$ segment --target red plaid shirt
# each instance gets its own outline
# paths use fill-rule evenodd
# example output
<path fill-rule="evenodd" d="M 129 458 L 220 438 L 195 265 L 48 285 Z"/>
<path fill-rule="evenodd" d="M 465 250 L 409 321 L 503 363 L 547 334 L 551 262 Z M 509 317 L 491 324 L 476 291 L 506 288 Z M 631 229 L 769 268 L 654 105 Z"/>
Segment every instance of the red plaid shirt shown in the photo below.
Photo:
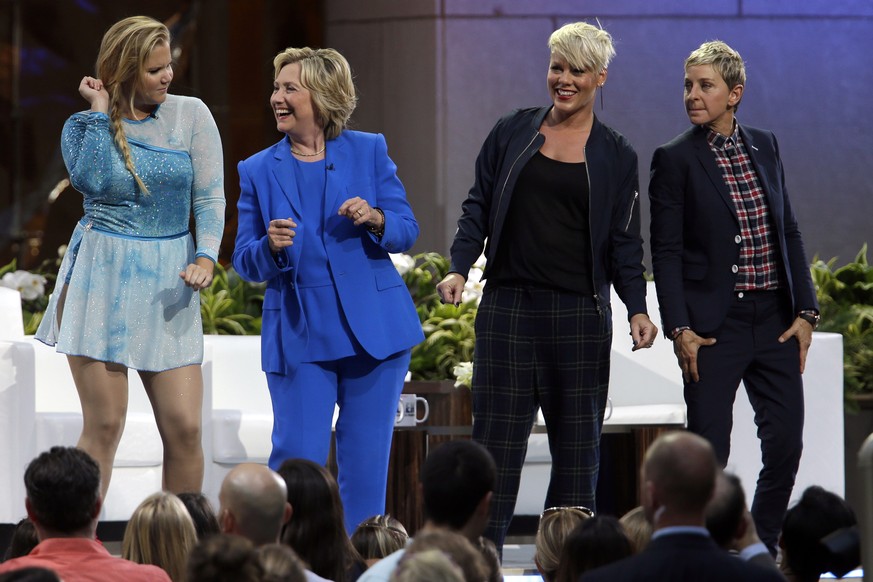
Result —
<path fill-rule="evenodd" d="M 740 226 L 740 252 L 735 291 L 779 289 L 779 257 L 766 198 L 747 151 L 735 126 L 734 133 L 728 138 L 712 130 L 708 133 L 707 138 L 735 207 Z"/>

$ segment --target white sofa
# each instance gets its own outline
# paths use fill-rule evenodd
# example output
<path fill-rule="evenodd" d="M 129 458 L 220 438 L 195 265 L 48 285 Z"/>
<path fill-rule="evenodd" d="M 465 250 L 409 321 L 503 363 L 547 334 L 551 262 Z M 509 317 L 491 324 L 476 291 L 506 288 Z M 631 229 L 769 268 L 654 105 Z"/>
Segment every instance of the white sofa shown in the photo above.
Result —
<path fill-rule="evenodd" d="M 0 453 L 0 523 L 14 523 L 24 515 L 22 474 L 27 463 L 39 452 L 55 444 L 74 445 L 82 425 L 78 399 L 65 357 L 30 337 L 23 336 L 18 294 L 0 287 L 0 438 L 6 446 Z M 264 375 L 260 369 L 260 337 L 207 336 L 205 341 L 203 442 L 206 461 L 204 490 L 215 503 L 221 480 L 232 466 L 242 461 L 265 462 L 269 454 L 272 413 Z M 611 416 L 606 420 L 605 431 L 622 431 L 638 426 L 684 426 L 685 416 L 681 383 L 669 342 L 657 341 L 652 349 L 632 353 L 625 315 L 619 302 L 614 305 L 615 334 L 612 359 Z M 843 494 L 842 338 L 838 335 L 816 333 L 805 376 L 808 415 L 805 428 L 806 447 L 795 490 L 797 496 L 807 485 L 816 483 Z M 108 521 L 124 521 L 144 497 L 160 488 L 161 448 L 150 405 L 136 374 L 132 374 L 127 426 L 119 448 L 112 481 L 101 519 Z M 542 509 L 550 470 L 550 460 L 544 433 L 531 435 L 516 512 L 521 515 L 538 515 Z M 742 478 L 748 492 L 752 491 L 761 461 L 748 399 L 741 397 L 736 402 L 731 466 Z M 657 314 L 653 289 L 649 292 L 650 313 Z"/>

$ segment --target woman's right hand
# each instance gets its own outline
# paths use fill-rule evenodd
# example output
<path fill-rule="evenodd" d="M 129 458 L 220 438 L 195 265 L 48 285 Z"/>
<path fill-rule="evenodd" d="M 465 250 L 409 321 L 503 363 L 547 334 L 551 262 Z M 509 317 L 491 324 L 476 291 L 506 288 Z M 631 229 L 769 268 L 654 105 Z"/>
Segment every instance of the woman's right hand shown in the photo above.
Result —
<path fill-rule="evenodd" d="M 91 106 L 91 110 L 97 112 L 108 113 L 109 99 L 109 95 L 101 80 L 89 76 L 85 76 L 80 83 L 79 88 L 79 92 L 82 97 L 86 99 Z"/>
<path fill-rule="evenodd" d="M 465 283 L 465 278 L 458 273 L 449 273 L 441 282 L 437 284 L 436 289 L 443 303 L 450 303 L 456 306 L 460 305 Z"/>
<path fill-rule="evenodd" d="M 270 221 L 267 233 L 270 250 L 274 253 L 280 252 L 279 250 L 293 245 L 293 239 L 297 233 L 293 230 L 297 225 L 294 221 L 289 218 L 287 219 L 274 219 Z"/>

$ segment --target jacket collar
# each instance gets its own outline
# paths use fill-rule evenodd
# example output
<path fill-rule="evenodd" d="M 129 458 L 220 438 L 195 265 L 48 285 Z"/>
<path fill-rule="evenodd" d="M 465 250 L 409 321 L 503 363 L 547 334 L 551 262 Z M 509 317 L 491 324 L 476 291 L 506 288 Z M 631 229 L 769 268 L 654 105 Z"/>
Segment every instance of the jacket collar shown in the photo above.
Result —
<path fill-rule="evenodd" d="M 291 146 L 289 138 L 286 136 L 273 146 L 273 155 L 275 162 L 273 166 L 273 172 L 281 189 L 295 213 L 299 214 L 302 210 L 300 196 L 295 175 L 295 160 L 290 150 Z M 325 151 L 325 166 L 330 169 L 327 173 L 325 203 L 327 209 L 331 208 L 337 196 L 341 195 L 341 188 L 337 187 L 338 178 L 347 158 L 346 144 L 347 140 L 344 134 L 340 134 L 337 138 L 327 141 Z"/>

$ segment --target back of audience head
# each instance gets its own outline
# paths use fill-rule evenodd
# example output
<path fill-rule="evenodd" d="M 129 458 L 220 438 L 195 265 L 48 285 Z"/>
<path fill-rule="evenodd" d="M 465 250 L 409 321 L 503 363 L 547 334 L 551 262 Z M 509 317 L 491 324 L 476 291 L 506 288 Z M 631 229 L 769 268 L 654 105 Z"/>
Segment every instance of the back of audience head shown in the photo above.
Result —
<path fill-rule="evenodd" d="M 220 527 L 218 522 L 217 515 L 209 499 L 202 492 L 185 492 L 177 495 L 179 499 L 183 502 L 194 524 L 198 540 L 220 532 Z"/>
<path fill-rule="evenodd" d="M 242 536 L 222 533 L 208 537 L 197 544 L 190 553 L 187 564 L 187 582 L 260 582 L 264 575 L 264 570 L 255 547 L 252 542 Z"/>
<path fill-rule="evenodd" d="M 400 562 L 390 578 L 391 582 L 465 582 L 463 571 L 443 552 L 436 549 L 422 551 L 404 558 Z"/>
<path fill-rule="evenodd" d="M 745 495 L 739 477 L 730 473 L 719 471 L 713 496 L 706 509 L 706 527 L 715 543 L 725 549 L 731 549 L 732 542 L 737 537 L 744 522 L 743 518 L 746 507 Z"/>
<path fill-rule="evenodd" d="M 285 482 L 278 474 L 264 465 L 252 463 L 242 463 L 233 468 L 223 480 L 219 495 L 220 507 L 218 519 L 221 531 L 225 533 L 234 533 L 245 537 L 257 545 L 278 542 L 282 526 L 289 519 L 291 510 L 287 502 L 287 495 Z"/>
<path fill-rule="evenodd" d="M 282 543 L 288 544 L 308 565 L 310 570 L 322 577 L 338 582 L 345 580 L 348 572 L 366 569 L 366 564 L 352 545 L 345 527 L 343 507 L 337 482 L 328 470 L 315 462 L 303 459 L 286 459 L 277 471 L 287 485 L 287 499 L 292 509 L 292 516 L 283 529 L 281 537 Z"/>
<path fill-rule="evenodd" d="M 62 582 L 58 574 L 52 570 L 40 567 L 24 567 L 0 575 L 0 582 Z"/>
<path fill-rule="evenodd" d="M 610 516 L 595 516 L 580 523 L 567 537 L 562 548 L 560 564 L 556 580 L 560 582 L 576 582 L 581 574 L 593 569 L 631 556 L 633 552 L 631 544 L 618 520 Z"/>
<path fill-rule="evenodd" d="M 621 517 L 619 521 L 624 529 L 625 533 L 630 541 L 633 553 L 638 553 L 644 549 L 648 544 L 652 535 L 652 525 L 646 518 L 643 506 L 637 506 Z"/>
<path fill-rule="evenodd" d="M 198 541 L 193 521 L 184 505 L 175 495 L 169 492 L 158 492 L 147 497 L 134 511 L 126 527 L 122 542 L 122 557 L 135 563 L 155 565 L 163 569 L 174 582 L 183 582 L 188 555 Z"/>
<path fill-rule="evenodd" d="M 788 510 L 784 519 L 781 537 L 779 543 L 783 551 L 783 557 L 781 568 L 788 578 L 802 582 L 819 580 L 820 574 L 830 571 L 829 553 L 821 542 L 822 538 L 839 529 L 856 525 L 857 521 L 853 510 L 841 497 L 818 486 L 811 486 L 805 490 L 800 500 Z"/>
<path fill-rule="evenodd" d="M 404 548 L 409 537 L 405 528 L 401 522 L 388 514 L 372 516 L 361 522 L 351 536 L 351 543 L 369 567 L 377 561 L 398 550 Z"/>
<path fill-rule="evenodd" d="M 685 431 L 673 431 L 658 437 L 647 450 L 642 470 L 643 503 L 647 517 L 655 529 L 668 525 L 703 525 L 704 511 L 713 493 L 718 466 L 711 444 L 698 435 Z"/>
<path fill-rule="evenodd" d="M 472 538 L 481 534 L 487 522 L 490 501 L 496 478 L 495 463 L 489 452 L 480 444 L 467 440 L 457 440 L 444 443 L 428 455 L 423 467 L 421 477 L 424 513 L 427 520 L 458 530 L 466 529 L 468 537 Z M 475 515 L 475 523 L 468 524 Z"/>
<path fill-rule="evenodd" d="M 9 544 L 2 559 L 4 561 L 24 556 L 30 553 L 30 551 L 38 545 L 39 541 L 37 533 L 33 523 L 29 518 L 23 518 L 14 527 Z"/>
<path fill-rule="evenodd" d="M 293 550 L 287 545 L 279 543 L 262 545 L 257 549 L 258 557 L 264 572 L 262 582 L 306 582 L 305 567 L 303 563 Z"/>
<path fill-rule="evenodd" d="M 418 553 L 435 550 L 439 551 L 445 555 L 461 570 L 465 582 L 484 582 L 490 578 L 488 567 L 482 554 L 467 537 L 458 532 L 439 527 L 420 531 L 415 536 L 398 564 L 397 570 L 403 570 L 404 562 L 414 558 Z M 404 578 L 409 581 L 414 578 Z"/>
<path fill-rule="evenodd" d="M 534 561 L 545 582 L 550 582 L 554 580 L 558 570 L 563 545 L 568 535 L 579 525 L 594 515 L 589 509 L 582 507 L 554 507 L 545 510 L 540 517 L 535 539 L 535 550 Z"/>
<path fill-rule="evenodd" d="M 74 447 L 55 446 L 35 458 L 27 467 L 24 478 L 28 516 L 33 522 L 41 539 L 58 535 L 76 535 L 92 537 L 96 530 L 97 517 L 101 507 L 99 466 L 87 453 Z"/>

